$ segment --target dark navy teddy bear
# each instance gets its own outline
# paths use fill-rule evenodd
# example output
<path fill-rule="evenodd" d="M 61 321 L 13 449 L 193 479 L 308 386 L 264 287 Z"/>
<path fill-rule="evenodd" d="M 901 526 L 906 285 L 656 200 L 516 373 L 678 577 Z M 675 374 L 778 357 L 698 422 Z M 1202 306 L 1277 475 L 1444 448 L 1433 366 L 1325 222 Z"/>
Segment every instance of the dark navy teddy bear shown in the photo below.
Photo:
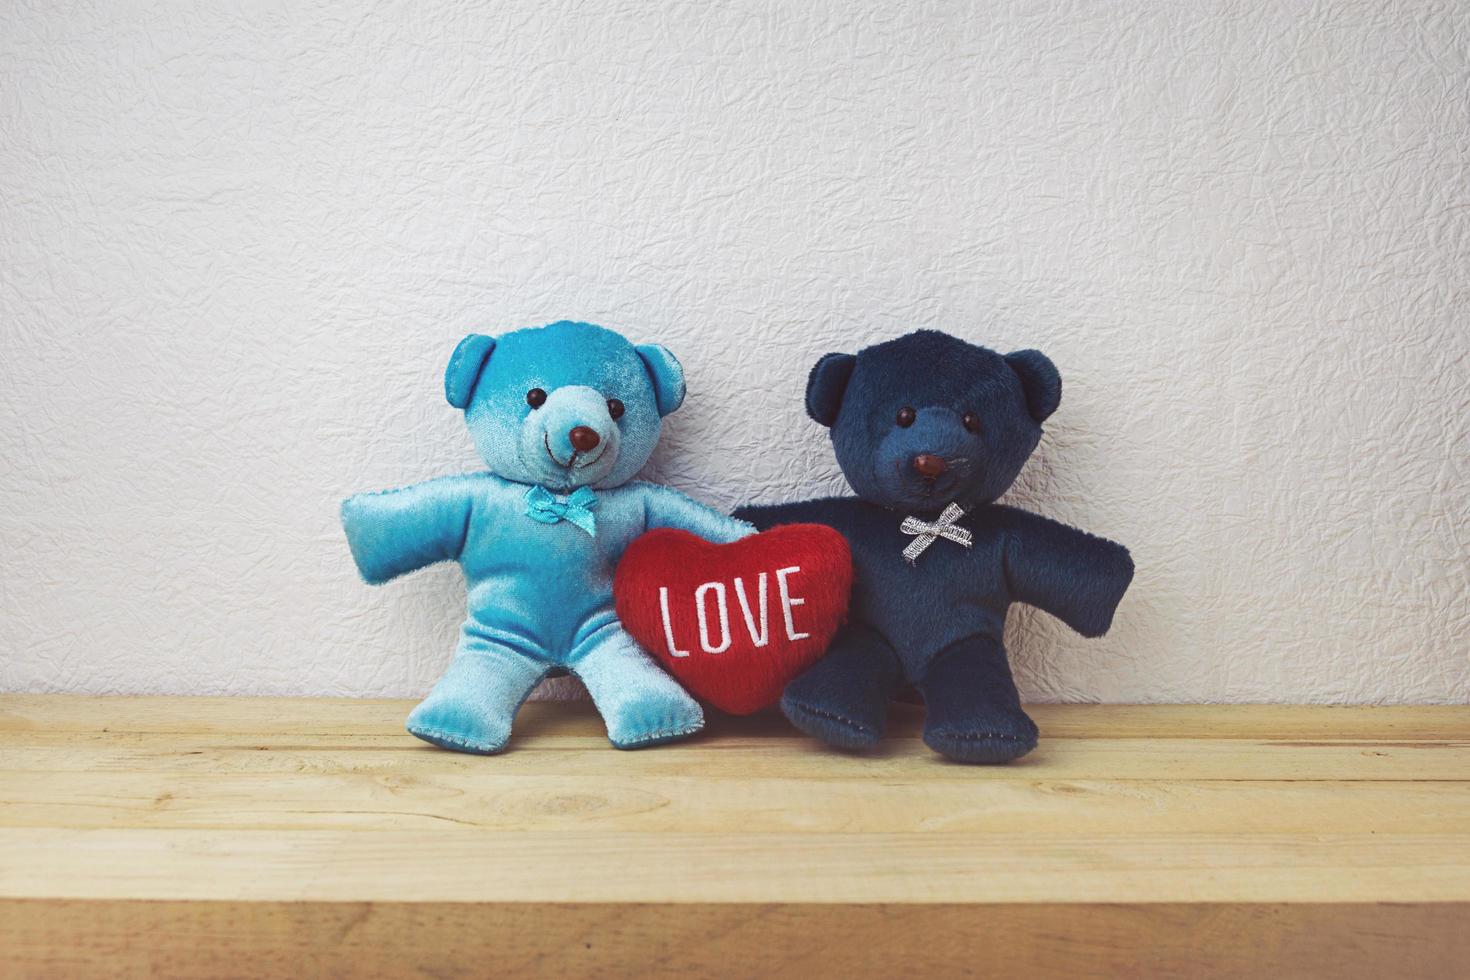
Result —
<path fill-rule="evenodd" d="M 844 534 L 851 546 L 856 571 L 849 619 L 824 658 L 786 687 L 782 711 L 802 731 L 845 749 L 874 746 L 882 735 L 889 701 L 906 683 L 916 686 L 928 706 L 923 740 L 946 757 L 969 763 L 1002 763 L 1035 748 L 1038 728 L 1022 710 L 1002 642 L 1009 604 L 1019 601 L 1049 612 L 1086 637 L 1103 635 L 1133 575 L 1133 564 L 1125 547 L 1057 522 L 994 502 L 1009 488 L 1040 439 L 1041 424 L 1060 404 L 1061 379 L 1053 363 L 1037 350 L 1001 354 L 926 329 L 852 354 L 828 353 L 813 367 L 805 401 L 809 416 L 830 429 L 837 460 L 857 496 L 743 508 L 735 514 L 761 529 L 794 522 L 824 523 Z"/>

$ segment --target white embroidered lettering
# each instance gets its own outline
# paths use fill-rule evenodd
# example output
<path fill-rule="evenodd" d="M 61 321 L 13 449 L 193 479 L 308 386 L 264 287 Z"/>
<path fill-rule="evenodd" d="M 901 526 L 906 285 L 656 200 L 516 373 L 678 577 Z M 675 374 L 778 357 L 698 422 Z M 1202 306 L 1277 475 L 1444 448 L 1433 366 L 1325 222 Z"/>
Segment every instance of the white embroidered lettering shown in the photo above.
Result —
<path fill-rule="evenodd" d="M 701 646 L 706 653 L 721 654 L 731 646 L 731 640 L 728 621 L 728 612 L 725 585 L 718 581 L 703 584 L 696 589 L 695 600 Z M 721 642 L 718 646 L 713 645 L 710 640 L 706 607 L 706 594 L 713 590 L 717 596 Z"/>
<path fill-rule="evenodd" d="M 776 575 L 787 635 L 792 641 L 808 638 L 811 634 L 803 632 L 797 632 L 793 617 L 793 607 L 806 604 L 804 599 L 792 597 L 787 579 L 789 575 L 801 572 L 800 566 L 793 566 L 777 570 Z"/>
<path fill-rule="evenodd" d="M 673 658 L 683 658 L 689 656 L 689 651 L 678 649 L 674 636 L 669 606 L 668 587 L 660 587 L 659 594 L 664 633 L 669 653 Z"/>
<path fill-rule="evenodd" d="M 758 575 L 757 599 L 760 612 L 759 633 L 757 631 L 743 580 L 737 576 L 734 581 L 735 590 L 747 628 L 754 646 L 760 648 L 767 646 L 769 641 L 768 613 L 767 608 L 767 574 L 763 572 Z"/>

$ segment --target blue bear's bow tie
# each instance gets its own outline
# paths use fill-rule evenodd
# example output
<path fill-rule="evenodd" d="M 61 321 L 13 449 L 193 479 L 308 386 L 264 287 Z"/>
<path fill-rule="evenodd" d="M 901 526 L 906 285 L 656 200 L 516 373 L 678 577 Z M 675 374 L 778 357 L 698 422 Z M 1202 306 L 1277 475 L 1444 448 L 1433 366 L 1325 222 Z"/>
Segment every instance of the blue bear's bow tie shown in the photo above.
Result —
<path fill-rule="evenodd" d="M 566 498 L 558 497 L 540 485 L 531 487 L 525 497 L 527 507 L 525 515 L 541 523 L 554 524 L 562 520 L 566 520 L 588 534 L 595 536 L 596 522 L 592 511 L 599 503 L 592 488 L 583 485 Z"/>

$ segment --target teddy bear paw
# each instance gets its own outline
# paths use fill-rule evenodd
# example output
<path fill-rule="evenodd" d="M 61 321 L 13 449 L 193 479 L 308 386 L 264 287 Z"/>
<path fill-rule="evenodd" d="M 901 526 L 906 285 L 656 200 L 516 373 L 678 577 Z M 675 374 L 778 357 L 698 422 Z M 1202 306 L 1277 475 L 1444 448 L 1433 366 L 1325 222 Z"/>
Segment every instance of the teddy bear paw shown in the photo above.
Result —
<path fill-rule="evenodd" d="M 505 748 L 510 736 L 510 725 L 508 720 L 487 717 L 462 704 L 430 698 L 418 706 L 409 716 L 405 728 L 413 735 L 432 744 L 455 751 L 484 755 L 496 754 Z"/>
<path fill-rule="evenodd" d="M 681 691 L 677 697 L 660 691 L 651 691 L 642 696 L 623 701 L 604 714 L 609 740 L 614 747 L 620 749 L 640 749 L 678 740 L 699 732 L 704 727 L 704 714 L 698 703 Z"/>
<path fill-rule="evenodd" d="M 852 712 L 813 705 L 794 696 L 789 692 L 781 699 L 781 709 L 789 721 L 802 732 L 835 747 L 852 750 L 870 749 L 877 745 L 882 735 L 881 729 L 875 725 L 866 724 L 852 717 Z"/>

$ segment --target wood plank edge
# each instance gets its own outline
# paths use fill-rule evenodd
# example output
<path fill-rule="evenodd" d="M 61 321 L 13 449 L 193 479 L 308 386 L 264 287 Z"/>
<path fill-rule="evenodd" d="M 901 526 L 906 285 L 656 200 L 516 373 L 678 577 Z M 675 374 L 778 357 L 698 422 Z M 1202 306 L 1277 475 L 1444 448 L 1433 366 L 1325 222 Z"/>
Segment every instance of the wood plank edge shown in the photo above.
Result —
<path fill-rule="evenodd" d="M 417 701 L 413 699 L 389 699 L 38 695 L 0 694 L 0 736 L 30 732 L 188 735 L 223 734 L 264 737 L 284 735 L 378 737 L 403 734 L 403 721 Z M 1096 738 L 1185 738 L 1283 740 L 1345 740 L 1374 739 L 1397 741 L 1470 739 L 1470 705 L 1342 706 L 1266 704 L 1034 704 L 1026 706 L 1041 727 L 1043 739 Z M 601 723 L 590 700 L 532 702 L 523 707 L 517 730 L 552 739 L 569 735 L 602 738 Z M 702 744 L 747 739 L 804 738 L 775 711 L 736 719 L 711 712 Z M 892 739 L 918 739 L 923 708 L 897 704 L 890 721 Z"/>

